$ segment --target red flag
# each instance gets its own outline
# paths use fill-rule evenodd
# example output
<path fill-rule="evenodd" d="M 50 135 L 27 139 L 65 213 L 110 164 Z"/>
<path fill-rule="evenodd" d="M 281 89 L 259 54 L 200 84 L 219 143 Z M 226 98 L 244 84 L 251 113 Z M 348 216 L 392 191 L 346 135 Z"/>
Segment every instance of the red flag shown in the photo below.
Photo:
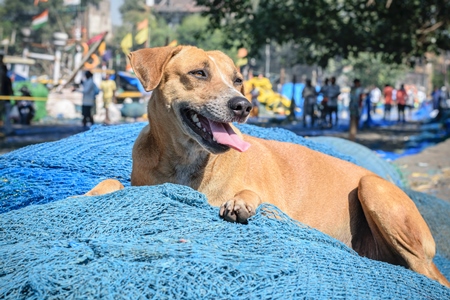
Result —
<path fill-rule="evenodd" d="M 87 45 L 90 45 L 95 43 L 101 40 L 107 33 L 108 32 L 105 32 L 101 33 L 95 36 L 88 40 Z"/>

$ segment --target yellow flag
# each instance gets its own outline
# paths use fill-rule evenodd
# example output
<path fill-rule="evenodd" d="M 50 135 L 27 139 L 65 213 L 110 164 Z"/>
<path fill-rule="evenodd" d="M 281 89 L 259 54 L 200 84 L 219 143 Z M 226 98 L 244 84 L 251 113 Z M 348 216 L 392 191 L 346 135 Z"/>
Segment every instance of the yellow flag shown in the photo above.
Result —
<path fill-rule="evenodd" d="M 121 42 L 121 46 L 122 50 L 125 54 L 127 54 L 129 53 L 129 49 L 131 48 L 133 44 L 132 37 L 131 33 L 128 33 L 123 39 Z"/>
<path fill-rule="evenodd" d="M 105 54 L 106 48 L 106 43 L 103 41 L 100 45 L 97 51 L 99 52 L 99 54 L 103 56 L 104 52 Z"/>
<path fill-rule="evenodd" d="M 132 37 L 131 33 L 129 33 L 126 35 L 125 36 L 121 42 L 121 48 L 125 48 L 128 49 L 132 47 Z"/>
<path fill-rule="evenodd" d="M 178 44 L 177 40 L 174 40 L 167 45 L 167 46 L 172 47 L 178 46 L 176 45 Z"/>
<path fill-rule="evenodd" d="M 236 62 L 236 66 L 240 67 L 246 65 L 248 63 L 248 59 L 246 58 L 238 58 L 238 60 Z"/>
<path fill-rule="evenodd" d="M 148 28 L 145 28 L 141 30 L 135 35 L 135 40 L 136 44 L 142 44 L 146 42 L 148 38 L 149 32 Z"/>

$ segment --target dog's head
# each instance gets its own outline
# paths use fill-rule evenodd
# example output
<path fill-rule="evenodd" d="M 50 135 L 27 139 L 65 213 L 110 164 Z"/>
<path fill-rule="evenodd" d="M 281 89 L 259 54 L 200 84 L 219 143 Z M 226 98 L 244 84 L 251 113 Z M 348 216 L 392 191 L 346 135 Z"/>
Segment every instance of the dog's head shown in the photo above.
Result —
<path fill-rule="evenodd" d="M 152 101 L 161 101 L 166 108 L 168 121 L 176 123 L 178 128 L 185 134 L 199 143 L 203 148 L 212 153 L 223 153 L 231 148 L 241 151 L 247 150 L 250 145 L 235 133 L 230 123 L 235 122 L 241 123 L 246 121 L 252 108 L 251 104 L 244 96 L 242 75 L 238 72 L 232 60 L 220 51 L 205 51 L 191 46 L 181 46 L 177 47 L 165 47 L 142 49 L 131 53 L 129 57 L 133 70 L 147 91 L 156 90 L 158 97 L 153 97 Z"/>

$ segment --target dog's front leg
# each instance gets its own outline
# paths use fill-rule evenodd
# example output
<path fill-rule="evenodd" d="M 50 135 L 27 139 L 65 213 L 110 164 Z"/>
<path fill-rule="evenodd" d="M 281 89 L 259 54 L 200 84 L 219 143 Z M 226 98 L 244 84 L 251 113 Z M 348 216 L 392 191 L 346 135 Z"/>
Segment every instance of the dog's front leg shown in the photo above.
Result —
<path fill-rule="evenodd" d="M 225 202 L 221 205 L 219 214 L 221 218 L 227 221 L 231 222 L 235 222 L 244 224 L 248 224 L 248 218 L 254 215 L 257 207 L 261 204 L 261 200 L 259 196 L 254 192 L 249 190 L 242 190 L 235 195 L 231 200 Z"/>

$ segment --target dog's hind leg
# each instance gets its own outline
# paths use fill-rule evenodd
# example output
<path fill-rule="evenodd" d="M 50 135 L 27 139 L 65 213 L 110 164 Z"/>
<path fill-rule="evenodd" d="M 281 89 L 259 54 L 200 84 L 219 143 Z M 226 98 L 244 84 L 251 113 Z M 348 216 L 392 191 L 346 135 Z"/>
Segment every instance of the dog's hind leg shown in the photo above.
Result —
<path fill-rule="evenodd" d="M 91 196 L 100 195 L 111 193 L 115 191 L 123 189 L 124 187 L 118 180 L 114 179 L 106 179 L 101 182 L 88 192 L 83 195 L 87 196 Z"/>
<path fill-rule="evenodd" d="M 367 256 L 371 258 L 398 264 L 403 265 L 413 270 L 439 282 L 445 286 L 450 287 L 450 283 L 440 272 L 432 261 L 435 254 L 435 243 L 431 233 L 424 219 L 411 199 L 399 188 L 393 184 L 375 175 L 369 175 L 361 178 L 358 188 L 358 197 L 373 236 L 376 250 Z M 370 249 L 364 249 L 366 253 L 371 253 Z"/>

